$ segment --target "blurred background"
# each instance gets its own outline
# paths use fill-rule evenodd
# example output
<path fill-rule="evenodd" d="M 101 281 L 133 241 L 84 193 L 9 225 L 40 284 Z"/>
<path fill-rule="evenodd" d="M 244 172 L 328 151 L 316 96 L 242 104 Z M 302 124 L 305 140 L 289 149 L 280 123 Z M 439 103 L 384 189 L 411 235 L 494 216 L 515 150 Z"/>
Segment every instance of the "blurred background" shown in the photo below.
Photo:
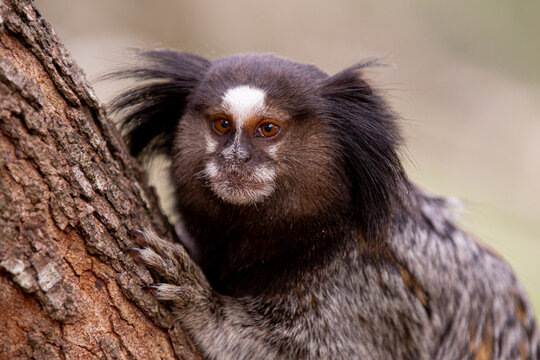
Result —
<path fill-rule="evenodd" d="M 538 315 L 540 311 L 540 23 L 540 2 L 536 0 L 505 1 L 433 0 L 402 1 L 376 0 L 293 1 L 277 0 L 267 2 L 246 0 L 230 1 L 186 0 L 137 1 L 131 0 L 36 0 L 37 7 L 63 40 L 74 58 L 85 71 L 92 82 L 101 74 L 126 62 L 126 48 L 170 47 L 212 58 L 240 52 L 271 52 L 294 60 L 313 64 L 332 74 L 367 57 L 381 57 L 390 66 L 371 70 L 369 75 L 376 87 L 382 89 L 397 112 L 401 114 L 407 145 L 404 158 L 410 177 L 431 192 L 461 198 L 465 206 L 461 224 L 501 253 L 515 268 L 525 285 Z M 104 103 L 116 91 L 111 83 L 96 83 L 95 90 Z"/>

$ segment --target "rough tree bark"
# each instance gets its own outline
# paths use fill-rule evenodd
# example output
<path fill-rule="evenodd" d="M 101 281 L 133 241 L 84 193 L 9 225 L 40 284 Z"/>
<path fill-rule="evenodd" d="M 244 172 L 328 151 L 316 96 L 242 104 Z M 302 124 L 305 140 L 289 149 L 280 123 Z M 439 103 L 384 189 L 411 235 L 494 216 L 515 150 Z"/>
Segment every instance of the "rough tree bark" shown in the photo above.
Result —
<path fill-rule="evenodd" d="M 125 254 L 125 249 L 134 245 L 128 233 L 129 228 L 152 228 L 159 233 L 172 237 L 169 225 L 158 209 L 155 197 L 147 185 L 142 169 L 130 156 L 112 123 L 104 117 L 104 113 L 83 75 L 52 30 L 29 1 L 13 0 L 0 0 L 0 317 L 0 359 L 195 359 L 200 358 L 191 342 L 181 329 L 172 327 L 171 315 L 143 287 L 154 282 L 148 271 Z"/>

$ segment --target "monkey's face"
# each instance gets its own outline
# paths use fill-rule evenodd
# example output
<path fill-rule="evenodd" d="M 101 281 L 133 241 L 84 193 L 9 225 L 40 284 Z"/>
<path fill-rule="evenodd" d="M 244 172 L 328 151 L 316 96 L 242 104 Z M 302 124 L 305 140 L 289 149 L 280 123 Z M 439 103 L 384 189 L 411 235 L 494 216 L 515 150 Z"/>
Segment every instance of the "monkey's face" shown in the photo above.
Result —
<path fill-rule="evenodd" d="M 336 176 L 332 166 L 331 141 L 316 113 L 316 79 L 304 70 L 289 71 L 280 64 L 261 64 L 251 60 L 249 66 L 239 67 L 238 61 L 224 64 L 211 71 L 194 93 L 185 115 L 178 125 L 175 144 L 178 154 L 174 157 L 177 180 L 187 183 L 194 180 L 185 177 L 186 172 L 191 172 L 198 184 L 211 190 L 211 196 L 231 205 L 262 204 L 272 199 L 275 206 L 279 206 L 285 211 L 306 212 L 308 207 L 320 206 L 332 191 L 328 184 L 333 183 L 329 178 Z M 188 159 L 198 159 L 197 163 L 187 164 Z M 296 209 L 284 209 L 288 203 Z M 318 199 L 317 203 L 309 203 L 310 199 Z"/>
<path fill-rule="evenodd" d="M 257 203 L 271 194 L 276 189 L 276 167 L 273 163 L 276 159 L 276 152 L 281 142 L 289 120 L 286 115 L 268 106 L 265 102 L 265 91 L 256 87 L 244 85 L 229 88 L 224 93 L 218 106 L 210 109 L 204 115 L 207 128 L 204 138 L 205 150 L 207 157 L 202 174 L 215 194 L 225 201 L 235 204 Z"/>
<path fill-rule="evenodd" d="M 254 85 L 238 85 L 224 89 L 216 105 L 205 107 L 203 111 L 188 113 L 183 124 L 179 129 L 179 145 L 182 155 L 178 155 L 178 161 L 183 162 L 187 158 L 193 158 L 196 152 L 200 161 L 196 166 L 194 175 L 203 186 L 209 187 L 214 195 L 223 201 L 235 205 L 258 204 L 271 197 L 289 197 L 298 195 L 309 187 L 310 193 L 320 191 L 326 170 L 314 168 L 330 161 L 330 156 L 327 152 L 328 147 L 323 144 L 326 140 L 321 127 L 315 119 L 299 119 L 275 105 L 267 91 Z M 181 166 L 182 171 L 186 171 L 187 167 Z"/>

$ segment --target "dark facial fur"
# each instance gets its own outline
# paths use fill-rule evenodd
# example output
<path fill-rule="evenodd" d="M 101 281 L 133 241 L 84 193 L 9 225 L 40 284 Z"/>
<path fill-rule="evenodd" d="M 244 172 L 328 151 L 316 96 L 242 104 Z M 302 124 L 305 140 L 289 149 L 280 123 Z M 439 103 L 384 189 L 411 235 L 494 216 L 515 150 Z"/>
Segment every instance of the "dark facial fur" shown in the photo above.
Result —
<path fill-rule="evenodd" d="M 482 349 L 485 332 L 505 347 L 496 354 L 508 354 L 518 344 L 502 338 L 502 324 L 515 321 L 504 329 L 528 338 L 527 351 L 533 355 L 537 350 L 537 331 L 534 318 L 520 286 L 506 264 L 481 247 L 453 224 L 444 200 L 432 198 L 410 184 L 405 175 L 397 153 L 401 141 L 394 114 L 364 78 L 363 71 L 370 63 L 361 63 L 330 77 L 317 68 L 269 55 L 241 55 L 210 61 L 200 57 L 167 50 L 140 52 L 141 65 L 115 74 L 119 78 L 131 78 L 141 83 L 121 94 L 111 105 L 120 115 L 128 144 L 134 155 L 163 152 L 172 158 L 171 176 L 176 188 L 177 206 L 194 246 L 189 250 L 205 275 L 170 277 L 177 270 L 163 266 L 171 256 L 179 257 L 170 264 L 192 261 L 178 248 L 166 251 L 171 245 L 149 235 L 143 261 L 184 290 L 162 287 L 157 298 L 173 301 L 182 322 L 208 356 L 219 358 L 399 358 L 416 359 L 473 357 L 486 351 Z M 186 287 L 199 292 L 203 302 L 191 308 L 181 296 Z M 515 303 L 521 305 L 518 324 L 513 309 Z M 495 297 L 505 306 L 490 306 Z"/>

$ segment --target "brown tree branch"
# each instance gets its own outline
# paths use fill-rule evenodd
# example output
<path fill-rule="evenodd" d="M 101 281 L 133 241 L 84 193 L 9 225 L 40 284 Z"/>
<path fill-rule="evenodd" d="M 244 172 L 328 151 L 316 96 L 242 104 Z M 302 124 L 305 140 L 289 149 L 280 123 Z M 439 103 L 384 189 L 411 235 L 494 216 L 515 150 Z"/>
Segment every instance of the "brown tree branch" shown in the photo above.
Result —
<path fill-rule="evenodd" d="M 151 228 L 172 239 L 170 226 L 159 211 L 154 193 L 148 188 L 142 169 L 129 155 L 113 124 L 105 116 L 82 72 L 73 61 L 50 27 L 29 1 L 0 0 L 0 290 L 0 359 L 7 359 L 195 359 L 199 358 L 193 345 L 181 329 L 174 328 L 171 314 L 141 287 L 154 282 L 148 271 L 133 261 L 123 250 L 134 245 L 128 233 L 130 228 Z"/>

